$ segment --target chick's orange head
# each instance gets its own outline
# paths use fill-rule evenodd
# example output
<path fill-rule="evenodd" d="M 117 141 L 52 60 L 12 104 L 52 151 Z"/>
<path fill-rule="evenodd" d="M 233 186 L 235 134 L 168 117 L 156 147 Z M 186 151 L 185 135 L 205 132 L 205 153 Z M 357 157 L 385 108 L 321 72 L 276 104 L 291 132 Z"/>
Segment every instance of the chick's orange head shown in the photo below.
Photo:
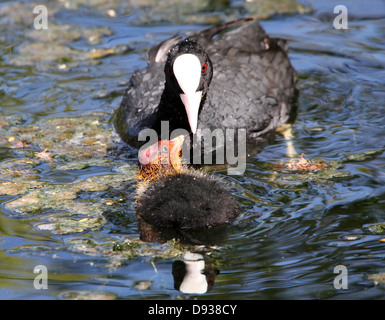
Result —
<path fill-rule="evenodd" d="M 181 135 L 171 140 L 163 140 L 156 143 L 151 146 L 146 148 L 139 151 L 139 174 L 142 179 L 150 178 L 153 179 L 161 173 L 168 174 L 166 173 L 179 172 L 183 167 L 182 152 L 182 148 L 185 136 Z"/>

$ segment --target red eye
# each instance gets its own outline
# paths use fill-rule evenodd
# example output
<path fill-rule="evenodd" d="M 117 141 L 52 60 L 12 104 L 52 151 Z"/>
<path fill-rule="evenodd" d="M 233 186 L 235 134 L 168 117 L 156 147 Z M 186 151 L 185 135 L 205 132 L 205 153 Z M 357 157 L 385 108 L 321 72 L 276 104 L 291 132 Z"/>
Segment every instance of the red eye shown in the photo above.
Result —
<path fill-rule="evenodd" d="M 202 66 L 201 71 L 203 74 L 207 69 L 207 65 L 205 62 Z"/>

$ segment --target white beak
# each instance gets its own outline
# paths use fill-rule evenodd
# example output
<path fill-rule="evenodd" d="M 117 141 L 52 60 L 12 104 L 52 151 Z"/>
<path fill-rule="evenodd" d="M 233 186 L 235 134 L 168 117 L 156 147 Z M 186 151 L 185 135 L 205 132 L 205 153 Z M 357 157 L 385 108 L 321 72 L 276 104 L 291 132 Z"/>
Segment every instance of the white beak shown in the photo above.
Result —
<path fill-rule="evenodd" d="M 175 59 L 173 67 L 173 71 L 179 85 L 183 92 L 180 96 L 181 100 L 185 107 L 188 119 L 192 133 L 195 133 L 197 129 L 199 108 L 200 106 L 202 96 L 202 92 L 197 90 L 200 82 L 201 74 L 201 64 L 197 56 L 193 54 L 182 54 Z"/>
<path fill-rule="evenodd" d="M 188 119 L 192 133 L 195 134 L 197 129 L 198 117 L 199 110 L 201 99 L 202 91 L 197 92 L 185 94 L 181 94 L 180 97 L 185 107 L 188 118 Z"/>

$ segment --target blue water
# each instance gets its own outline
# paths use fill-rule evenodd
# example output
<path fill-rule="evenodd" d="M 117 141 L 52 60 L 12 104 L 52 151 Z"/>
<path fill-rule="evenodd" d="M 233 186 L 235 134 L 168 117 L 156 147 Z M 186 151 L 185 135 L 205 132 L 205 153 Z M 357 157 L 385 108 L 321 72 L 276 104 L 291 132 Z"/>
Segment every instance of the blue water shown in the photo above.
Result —
<path fill-rule="evenodd" d="M 0 195 L 0 299 L 63 299 L 69 297 L 68 293 L 100 293 L 119 299 L 176 299 L 180 297 L 196 299 L 381 299 L 385 298 L 384 283 L 374 283 L 370 275 L 385 273 L 385 231 L 374 232 L 369 226 L 385 222 L 385 159 L 384 155 L 385 111 L 385 2 L 373 1 L 364 2 L 347 1 L 349 29 L 336 31 L 332 26 L 336 1 L 311 1 L 313 8 L 309 13 L 274 15 L 260 23 L 270 35 L 287 39 L 290 46 L 290 59 L 298 73 L 298 116 L 293 126 L 293 143 L 298 153 L 304 153 L 307 159 L 319 158 L 328 163 L 339 163 L 333 175 L 312 178 L 308 176 L 290 180 L 290 174 L 275 171 L 273 166 L 285 160 L 286 142 L 279 136 L 248 162 L 245 174 L 241 176 L 223 176 L 241 207 L 241 216 L 229 230 L 217 257 L 206 257 L 206 266 L 220 270 L 213 285 L 205 294 L 186 294 L 174 288 L 173 265 L 177 259 L 166 259 L 141 256 L 125 260 L 115 268 L 107 267 L 111 261 L 106 256 L 84 252 L 75 248 L 71 241 L 81 239 L 101 243 L 112 239 L 119 241 L 127 237 L 138 238 L 139 232 L 131 204 L 127 203 L 128 213 L 110 219 L 99 229 L 77 233 L 60 235 L 38 229 L 39 217 L 17 216 L 4 205 L 17 197 Z M 22 115 L 25 121 L 21 127 L 56 117 L 78 117 L 97 110 L 111 116 L 118 106 L 131 74 L 137 69 L 145 66 L 145 52 L 153 45 L 176 33 L 198 30 L 210 24 L 202 19 L 192 24 L 163 14 L 146 15 L 142 9 L 125 7 L 125 1 L 115 3 L 115 17 L 106 14 L 110 5 L 79 5 L 71 9 L 59 8 L 48 21 L 57 24 L 70 24 L 81 28 L 108 27 L 113 33 L 105 35 L 100 43 L 93 45 L 81 38 L 70 43 L 72 49 L 88 50 L 92 47 L 109 48 L 120 46 L 125 49 L 120 53 L 107 56 L 95 64 L 82 62 L 66 71 L 55 68 L 56 64 L 45 59 L 30 61 L 26 59 L 16 60 L 23 45 L 37 40 L 28 36 L 32 24 L 0 11 L 0 47 L 2 51 L 0 70 L 0 113 L 5 116 Z M 96 166 L 82 170 L 51 170 L 47 165 L 40 168 L 40 179 L 55 184 L 70 184 L 88 177 L 111 173 L 110 169 Z M 46 265 L 48 270 L 48 289 L 36 290 L 33 285 L 36 274 L 32 272 L 36 265 Z M 336 289 L 333 283 L 337 274 L 333 272 L 337 265 L 346 266 L 348 288 Z M 198 13 L 197 17 L 225 16 L 224 12 L 238 12 L 236 1 L 227 7 Z M 20 157 L 15 151 L 1 146 L 0 159 L 2 163 Z M 97 204 L 101 197 L 98 193 L 81 195 Z M 21 5 L 12 11 L 31 10 L 25 2 L 13 1 Z M 0 3 L 0 9 L 8 8 L 10 1 Z"/>

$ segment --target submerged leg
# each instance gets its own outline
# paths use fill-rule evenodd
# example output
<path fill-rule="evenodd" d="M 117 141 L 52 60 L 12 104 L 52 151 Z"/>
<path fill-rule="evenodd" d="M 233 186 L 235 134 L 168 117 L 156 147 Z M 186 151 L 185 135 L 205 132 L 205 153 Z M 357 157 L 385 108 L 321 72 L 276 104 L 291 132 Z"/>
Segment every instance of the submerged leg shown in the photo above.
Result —
<path fill-rule="evenodd" d="M 286 142 L 286 156 L 291 158 L 298 157 L 298 154 L 295 149 L 293 144 L 292 137 L 293 139 L 292 129 L 292 125 L 290 124 L 284 124 L 279 127 L 275 130 L 279 133 L 285 138 Z"/>

